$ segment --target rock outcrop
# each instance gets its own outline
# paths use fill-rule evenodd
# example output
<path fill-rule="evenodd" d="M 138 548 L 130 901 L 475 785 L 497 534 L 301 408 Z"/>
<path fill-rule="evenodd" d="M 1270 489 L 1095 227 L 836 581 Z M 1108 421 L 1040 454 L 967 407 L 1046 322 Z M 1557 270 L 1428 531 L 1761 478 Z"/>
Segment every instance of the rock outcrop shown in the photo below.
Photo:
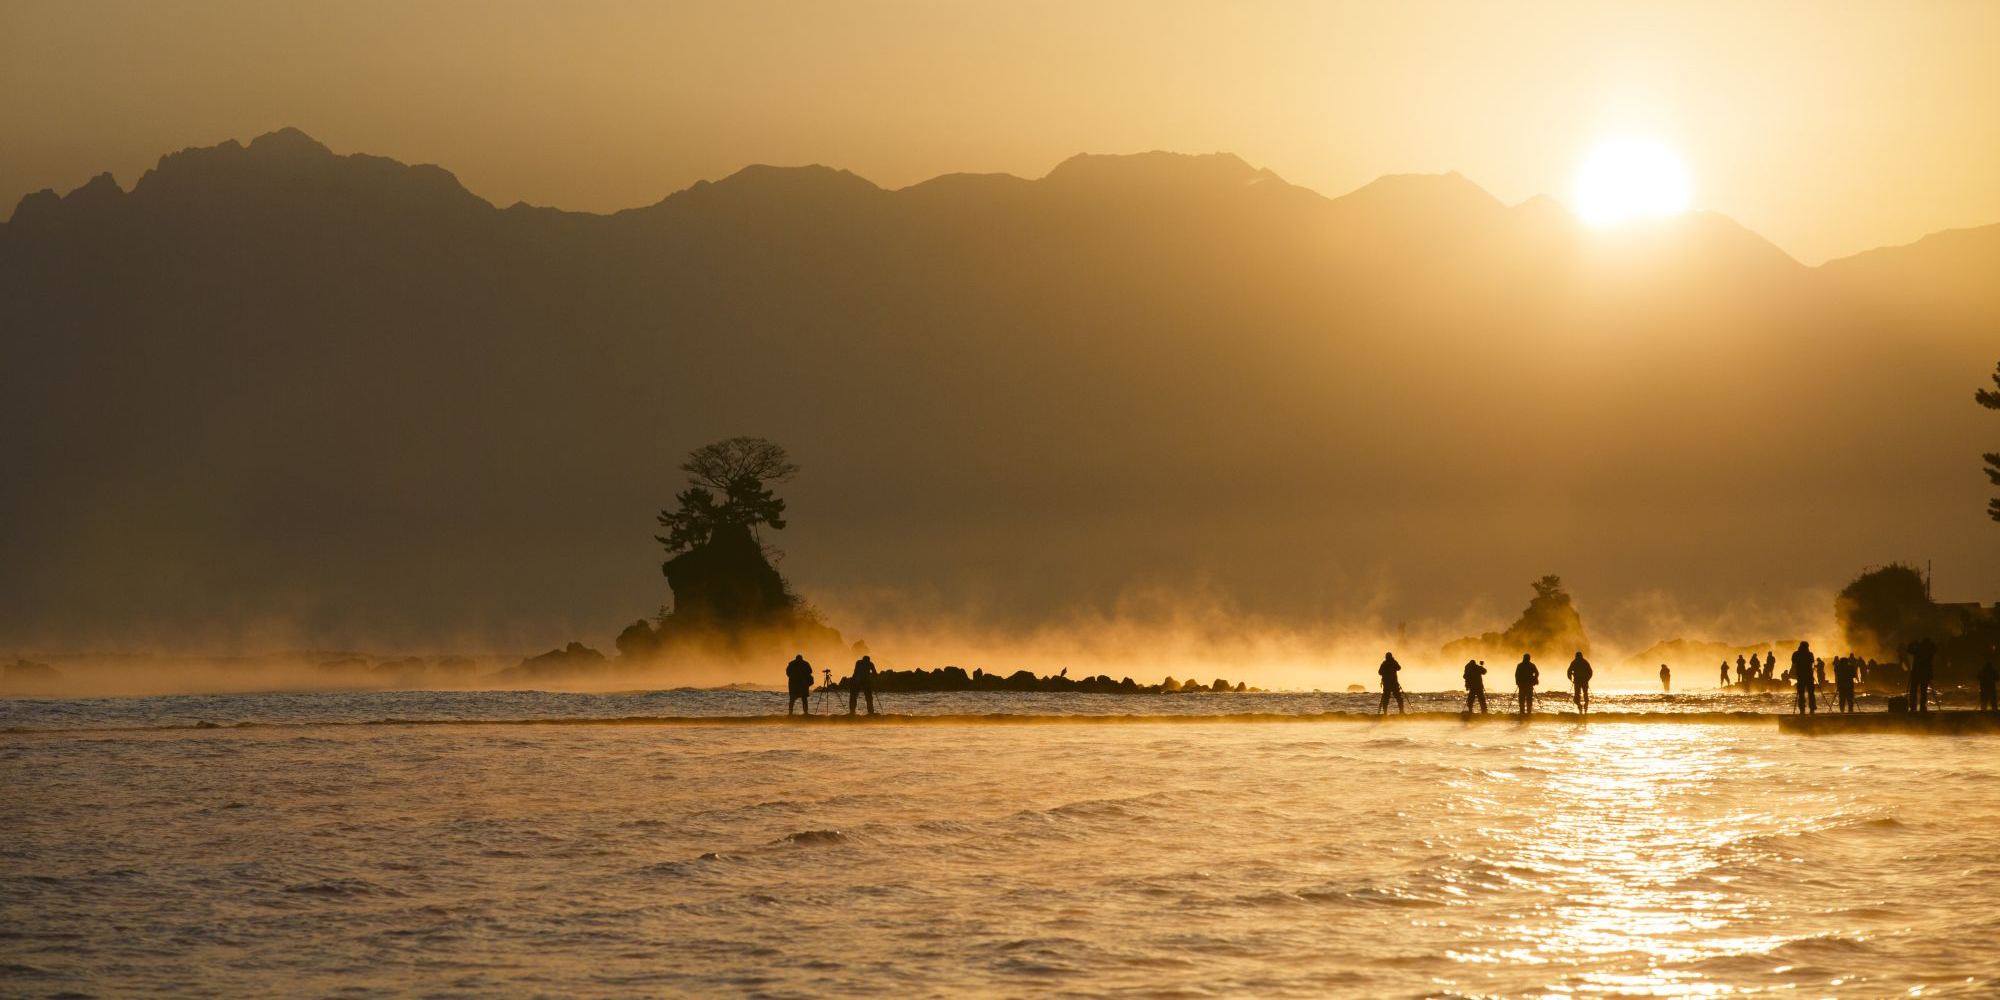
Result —
<path fill-rule="evenodd" d="M 1490 632 L 1454 641 L 1442 647 L 1441 655 L 1448 664 L 1470 659 L 1488 659 L 1503 663 L 1513 663 L 1524 653 L 1533 655 L 1546 671 L 1549 666 L 1566 663 L 1576 651 L 1589 655 L 1590 645 L 1578 612 L 1557 575 L 1547 575 L 1534 583 L 1535 596 L 1519 618 L 1503 632 Z"/>

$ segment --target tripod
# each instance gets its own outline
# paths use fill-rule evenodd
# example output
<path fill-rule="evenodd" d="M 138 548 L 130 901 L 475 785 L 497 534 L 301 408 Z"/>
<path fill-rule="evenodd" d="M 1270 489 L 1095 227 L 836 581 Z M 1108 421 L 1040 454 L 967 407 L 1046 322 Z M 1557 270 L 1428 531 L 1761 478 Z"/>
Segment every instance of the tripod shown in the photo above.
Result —
<path fill-rule="evenodd" d="M 823 669 L 823 683 L 816 693 L 816 705 L 825 713 L 824 699 L 827 693 L 836 691 L 830 669 Z"/>

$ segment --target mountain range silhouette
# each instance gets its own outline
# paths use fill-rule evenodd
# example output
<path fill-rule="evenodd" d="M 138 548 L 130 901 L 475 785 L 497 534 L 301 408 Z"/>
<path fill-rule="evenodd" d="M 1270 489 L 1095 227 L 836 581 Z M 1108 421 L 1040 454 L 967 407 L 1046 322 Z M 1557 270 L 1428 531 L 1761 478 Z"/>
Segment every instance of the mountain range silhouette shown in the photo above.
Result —
<path fill-rule="evenodd" d="M 1584 603 L 1659 588 L 1716 606 L 1762 590 L 1843 581 L 1862 565 L 1930 554 L 1967 560 L 1958 577 L 1990 601 L 2000 576 L 1977 458 L 1994 437 L 1968 396 L 2000 356 L 2000 225 L 1956 230 L 1808 268 L 1726 217 L 1702 212 L 1611 230 L 1588 230 L 1545 196 L 1509 207 L 1460 175 L 1391 176 L 1331 199 L 1225 154 L 1077 155 L 1038 179 L 956 173 L 891 191 L 841 169 L 755 166 L 610 216 L 485 202 L 442 168 L 332 152 L 297 129 L 166 155 L 127 191 L 106 174 L 65 195 L 29 194 L 0 228 L 0 327 L 9 373 L 0 408 L 8 485 L 0 501 L 0 645 L 202 644 L 252 632 L 305 642 L 508 642 L 523 648 L 610 633 L 665 599 L 651 515 L 670 500 L 678 457 L 703 442 L 744 433 L 780 440 L 806 469 L 791 487 L 786 576 L 837 612 L 865 594 L 911 614 L 937 607 L 1006 624 L 1108 603 L 1133 586 L 1201 585 L 1279 620 L 1319 616 L 1385 586 L 1438 613 L 1558 570 Z"/>

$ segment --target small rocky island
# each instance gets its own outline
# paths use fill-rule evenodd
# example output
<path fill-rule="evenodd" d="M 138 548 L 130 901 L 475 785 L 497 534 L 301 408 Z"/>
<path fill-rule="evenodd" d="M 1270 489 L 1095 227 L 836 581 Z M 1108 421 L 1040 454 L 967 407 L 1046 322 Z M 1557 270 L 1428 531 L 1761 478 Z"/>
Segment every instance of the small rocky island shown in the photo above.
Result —
<path fill-rule="evenodd" d="M 773 489 L 799 471 L 782 447 L 762 438 L 737 437 L 695 449 L 678 468 L 689 477 L 674 506 L 660 511 L 657 522 L 664 533 L 656 536 L 667 557 L 661 568 L 673 598 L 654 619 L 634 621 L 617 636 L 615 657 L 575 641 L 498 672 L 501 679 L 530 682 L 573 679 L 625 669 L 671 670 L 676 662 L 707 660 L 769 665 L 774 680 L 792 654 L 803 654 L 819 669 L 843 678 L 866 646 L 849 644 L 785 580 L 772 562 L 776 551 L 759 534 L 786 528 L 786 503 Z M 1255 691 L 1242 682 L 1165 679 L 1151 685 L 1107 675 L 1070 679 L 1066 670 L 1046 677 L 1023 669 L 1004 674 L 946 666 L 937 669 L 879 670 L 873 685 L 882 692 L 1020 691 L 1140 694 Z"/>

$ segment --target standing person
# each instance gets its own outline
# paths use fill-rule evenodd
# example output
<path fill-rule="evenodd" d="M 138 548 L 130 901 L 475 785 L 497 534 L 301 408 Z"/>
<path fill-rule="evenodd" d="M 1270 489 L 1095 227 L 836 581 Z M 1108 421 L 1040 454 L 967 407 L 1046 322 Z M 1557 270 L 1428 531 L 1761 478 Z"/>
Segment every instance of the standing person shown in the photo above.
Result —
<path fill-rule="evenodd" d="M 1378 714 L 1385 714 L 1390 700 L 1394 698 L 1401 713 L 1407 713 L 1404 695 L 1398 677 L 1401 667 L 1392 653 L 1385 653 L 1385 660 L 1377 669 L 1381 677 L 1382 691 Z"/>
<path fill-rule="evenodd" d="M 1816 713 L 1816 700 L 1814 692 L 1814 657 L 1807 642 L 1801 641 L 1791 657 L 1792 663 L 1790 672 L 1796 685 L 1796 714 Z"/>
<path fill-rule="evenodd" d="M 1773 680 L 1776 675 L 1776 662 L 1775 649 L 1767 651 L 1762 671 L 1762 679 L 1766 681 Z"/>
<path fill-rule="evenodd" d="M 1593 671 L 1590 664 L 1578 650 L 1569 665 L 1566 673 L 1573 686 L 1573 701 L 1581 714 L 1587 714 L 1589 707 L 1589 686 Z"/>
<path fill-rule="evenodd" d="M 1720 687 L 1727 688 L 1730 684 L 1730 675 L 1728 662 L 1726 660 L 1722 662 L 1720 669 Z"/>
<path fill-rule="evenodd" d="M 1747 685 L 1748 675 L 1746 668 L 1744 655 L 1740 654 L 1736 659 L 1736 674 L 1739 685 Z"/>
<path fill-rule="evenodd" d="M 1825 686 L 1827 682 L 1826 664 L 1823 658 L 1816 658 L 1814 665 L 1816 686 Z"/>
<path fill-rule="evenodd" d="M 876 714 L 873 684 L 877 669 L 869 655 L 863 655 L 855 664 L 853 673 L 849 679 L 851 685 L 850 696 L 849 715 L 856 714 L 857 704 L 865 693 L 869 716 Z"/>
<path fill-rule="evenodd" d="M 787 715 L 793 714 L 795 704 L 802 710 L 803 714 L 810 715 L 810 696 L 814 670 L 801 654 L 796 654 L 786 668 L 789 693 L 787 708 Z"/>
<path fill-rule="evenodd" d="M 1488 711 L 1483 684 L 1487 671 L 1482 662 L 1469 659 L 1463 670 L 1463 678 L 1467 694 L 1465 713 L 1471 714 L 1476 699 L 1479 712 L 1485 715 Z"/>
<path fill-rule="evenodd" d="M 1518 693 L 1519 713 L 1524 719 L 1533 713 L 1534 691 L 1539 682 L 1539 668 L 1533 663 L 1529 654 L 1525 654 L 1515 669 L 1515 679 Z"/>
<path fill-rule="evenodd" d="M 1993 659 L 1988 657 L 1978 674 L 1980 705 L 1981 711 L 2000 711 L 2000 669 L 1996 669 Z"/>
<path fill-rule="evenodd" d="M 1659 675 L 1663 688 L 1663 693 L 1670 693 L 1671 687 L 1671 671 L 1667 664 L 1662 663 L 1660 668 Z"/>
<path fill-rule="evenodd" d="M 1855 711 L 1855 691 L 1858 659 L 1850 655 L 1836 659 L 1834 668 L 1838 711 L 1844 714 Z"/>
<path fill-rule="evenodd" d="M 1928 705 L 1931 692 L 1932 671 L 1937 646 L 1930 638 L 1926 637 L 1909 644 L 1908 651 L 1911 663 L 1909 679 L 1909 710 L 1917 712 L 1928 712 Z"/>

